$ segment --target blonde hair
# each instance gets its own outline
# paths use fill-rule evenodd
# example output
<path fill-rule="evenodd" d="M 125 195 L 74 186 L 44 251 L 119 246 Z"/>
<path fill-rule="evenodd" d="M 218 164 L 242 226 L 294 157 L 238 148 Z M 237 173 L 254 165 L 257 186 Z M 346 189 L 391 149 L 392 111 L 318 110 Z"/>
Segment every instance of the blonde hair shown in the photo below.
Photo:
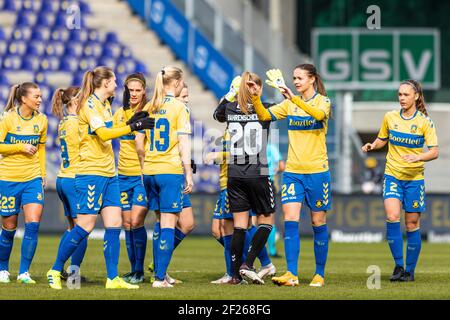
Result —
<path fill-rule="evenodd" d="M 22 102 L 22 97 L 26 96 L 28 94 L 28 90 L 33 88 L 35 89 L 39 89 L 38 85 L 32 82 L 23 82 L 25 83 L 15 85 L 11 87 L 9 97 L 6 104 L 4 111 L 7 112 L 15 108 L 15 101 L 19 104 L 23 103 Z"/>
<path fill-rule="evenodd" d="M 103 66 L 99 66 L 93 70 L 89 70 L 84 73 L 83 79 L 81 88 L 79 96 L 79 103 L 77 109 L 77 114 L 92 93 L 93 93 L 95 89 L 100 88 L 102 81 L 106 79 L 110 79 L 114 77 L 114 73 L 112 69 L 108 67 Z"/>
<path fill-rule="evenodd" d="M 246 71 L 242 74 L 242 76 L 241 85 L 240 85 L 238 93 L 238 98 L 237 100 L 241 110 L 244 114 L 249 114 L 248 105 L 252 103 L 252 95 L 248 87 L 247 82 L 251 81 L 255 82 L 258 86 L 262 87 L 262 80 L 257 74 Z"/>
<path fill-rule="evenodd" d="M 66 89 L 58 88 L 55 92 L 52 99 L 52 114 L 61 119 L 64 117 L 64 106 L 68 106 L 69 104 L 73 102 L 73 99 L 76 99 L 78 94 L 80 90 L 80 88 L 75 86 L 71 86 Z"/>
<path fill-rule="evenodd" d="M 164 86 L 170 84 L 172 81 L 181 80 L 183 76 L 183 72 L 180 68 L 172 66 L 167 66 L 162 69 L 156 76 L 154 90 L 153 95 L 150 101 L 149 112 L 151 114 L 158 112 L 161 108 L 163 106 L 165 94 L 164 90 Z"/>

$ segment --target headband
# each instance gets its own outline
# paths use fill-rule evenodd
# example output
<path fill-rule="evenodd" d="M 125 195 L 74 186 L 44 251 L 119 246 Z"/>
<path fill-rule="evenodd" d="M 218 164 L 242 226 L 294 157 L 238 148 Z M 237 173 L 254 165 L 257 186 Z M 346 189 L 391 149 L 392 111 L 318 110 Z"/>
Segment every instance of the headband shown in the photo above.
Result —
<path fill-rule="evenodd" d="M 133 78 L 128 79 L 125 83 L 126 86 L 128 83 L 128 82 L 133 81 L 138 81 L 145 87 L 146 87 L 146 83 L 140 79 L 138 78 L 133 77 Z"/>
<path fill-rule="evenodd" d="M 416 93 L 419 92 L 418 88 L 416 86 L 413 82 L 409 81 L 404 81 L 400 84 L 407 84 L 411 86 L 412 88 L 413 86 L 413 88 Z"/>

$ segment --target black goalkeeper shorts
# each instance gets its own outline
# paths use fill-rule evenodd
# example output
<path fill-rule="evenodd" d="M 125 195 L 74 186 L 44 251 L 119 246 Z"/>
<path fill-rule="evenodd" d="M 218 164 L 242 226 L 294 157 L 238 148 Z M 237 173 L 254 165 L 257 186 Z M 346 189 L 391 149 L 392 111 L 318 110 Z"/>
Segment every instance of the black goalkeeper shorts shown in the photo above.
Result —
<path fill-rule="evenodd" d="M 275 206 L 274 189 L 269 177 L 244 178 L 228 177 L 227 190 L 231 213 L 248 211 L 249 210 L 253 210 L 256 215 L 267 215 L 275 212 Z"/>

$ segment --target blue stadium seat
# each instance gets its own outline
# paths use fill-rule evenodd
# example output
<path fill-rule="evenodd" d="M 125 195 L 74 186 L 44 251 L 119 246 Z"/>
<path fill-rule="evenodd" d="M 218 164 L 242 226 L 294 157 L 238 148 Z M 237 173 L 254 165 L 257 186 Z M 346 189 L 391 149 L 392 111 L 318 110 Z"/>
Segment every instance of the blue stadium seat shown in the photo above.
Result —
<path fill-rule="evenodd" d="M 43 72 L 41 71 L 36 73 L 35 73 L 33 81 L 39 85 L 44 84 L 46 85 L 47 83 L 47 72 Z"/>
<path fill-rule="evenodd" d="M 88 40 L 91 41 L 101 42 L 101 36 L 99 32 L 97 30 L 93 29 L 89 29 L 89 35 Z"/>
<path fill-rule="evenodd" d="M 120 57 L 122 49 L 121 46 L 116 43 L 106 43 L 103 47 L 102 56 L 107 57 L 118 59 Z"/>
<path fill-rule="evenodd" d="M 6 70 L 20 70 L 22 62 L 22 58 L 16 55 L 7 55 L 4 57 L 3 64 L 3 69 Z"/>
<path fill-rule="evenodd" d="M 24 57 L 21 64 L 21 69 L 22 69 L 26 71 L 30 71 L 35 72 L 39 70 L 40 68 L 40 58 L 37 56 L 30 55 L 25 57 Z"/>
<path fill-rule="evenodd" d="M 8 47 L 8 42 L 4 40 L 0 40 L 0 56 L 2 56 L 7 53 Z"/>
<path fill-rule="evenodd" d="M 51 35 L 51 31 L 49 28 L 43 27 L 36 27 L 33 31 L 31 38 L 33 40 L 45 41 L 49 40 L 49 39 Z"/>
<path fill-rule="evenodd" d="M 136 64 L 135 71 L 136 72 L 140 72 L 144 74 L 144 75 L 148 73 L 148 71 L 146 65 L 137 60 L 134 60 Z"/>
<path fill-rule="evenodd" d="M 132 53 L 130 48 L 126 46 L 122 46 L 121 57 L 124 58 L 132 58 Z"/>
<path fill-rule="evenodd" d="M 63 71 L 71 73 L 77 72 L 79 67 L 78 58 L 74 56 L 68 55 L 66 55 L 62 57 L 60 65 L 60 71 Z"/>
<path fill-rule="evenodd" d="M 53 91 L 54 91 L 48 84 L 44 83 L 40 83 L 39 85 L 40 91 L 41 89 L 42 97 L 43 101 L 49 101 L 51 100 Z"/>
<path fill-rule="evenodd" d="M 27 47 L 27 45 L 25 41 L 21 40 L 13 40 L 9 42 L 8 49 L 8 53 L 10 54 L 19 55 L 21 56 L 25 54 Z"/>
<path fill-rule="evenodd" d="M 53 26 L 56 27 L 66 27 L 66 24 L 68 16 L 65 14 L 61 14 L 61 13 L 57 15 Z"/>
<path fill-rule="evenodd" d="M 73 74 L 72 81 L 72 85 L 77 86 L 81 86 L 81 85 L 83 78 L 84 74 L 83 72 L 80 72 Z"/>
<path fill-rule="evenodd" d="M 45 54 L 46 44 L 47 43 L 40 41 L 35 40 L 28 42 L 26 53 L 28 55 L 30 55 L 41 56 Z"/>
<path fill-rule="evenodd" d="M 108 57 L 103 57 L 99 59 L 98 65 L 102 66 L 106 66 L 112 68 L 110 69 L 115 69 L 116 65 L 116 59 Z"/>
<path fill-rule="evenodd" d="M 21 11 L 17 16 L 15 25 L 18 26 L 27 26 L 29 27 L 34 25 L 37 19 L 35 14 L 33 12 L 29 11 Z"/>
<path fill-rule="evenodd" d="M 85 71 L 90 69 L 94 69 L 97 65 L 97 59 L 93 57 L 83 57 L 79 62 L 79 71 Z"/>
<path fill-rule="evenodd" d="M 4 30 L 3 29 L 1 25 L 0 27 L 0 40 L 4 40 L 6 39 L 6 35 Z"/>
<path fill-rule="evenodd" d="M 23 0 L 22 3 L 22 10 L 27 10 L 36 12 L 40 10 L 42 5 L 41 1 L 29 0 Z"/>
<path fill-rule="evenodd" d="M 69 41 L 84 42 L 86 42 L 88 39 L 88 35 L 89 37 L 88 31 L 85 29 L 74 29 L 76 30 L 71 30 L 70 33 Z"/>
<path fill-rule="evenodd" d="M 8 79 L 5 74 L 0 73 L 0 85 L 8 85 L 9 83 Z"/>
<path fill-rule="evenodd" d="M 45 71 L 55 71 L 59 70 L 60 62 L 59 58 L 55 56 L 45 56 L 41 61 L 40 66 L 40 70 Z"/>
<path fill-rule="evenodd" d="M 67 56 L 79 57 L 82 56 L 83 52 L 83 47 L 82 43 L 69 41 L 65 43 L 67 44 L 66 45 L 64 55 Z"/>
<path fill-rule="evenodd" d="M 69 30 L 65 27 L 54 27 L 51 33 L 51 39 L 55 41 L 63 41 L 65 42 L 69 40 L 71 31 Z"/>
<path fill-rule="evenodd" d="M 31 37 L 32 33 L 32 29 L 31 27 L 23 26 L 21 27 L 17 27 L 13 30 L 11 35 L 11 39 L 18 40 L 29 40 Z"/>
<path fill-rule="evenodd" d="M 134 59 L 129 59 L 125 58 L 124 60 L 123 58 L 118 61 L 117 68 L 120 72 L 121 73 L 131 73 L 136 71 L 136 68 L 137 64 Z"/>
<path fill-rule="evenodd" d="M 2 10 L 6 11 L 10 11 L 15 12 L 19 11 L 21 7 L 21 1 L 19 0 L 6 0 L 4 3 Z"/>
<path fill-rule="evenodd" d="M 92 13 L 88 4 L 84 1 L 78 1 L 80 8 L 81 13 L 85 14 L 89 14 Z"/>
<path fill-rule="evenodd" d="M 46 48 L 46 54 L 49 56 L 61 56 L 64 54 L 65 50 L 65 42 L 59 41 L 51 41 L 47 43 Z"/>
<path fill-rule="evenodd" d="M 56 18 L 54 14 L 46 11 L 42 11 L 38 17 L 37 22 L 36 24 L 40 26 L 50 27 L 54 25 Z"/>
<path fill-rule="evenodd" d="M 85 43 L 83 52 L 84 56 L 88 56 L 99 57 L 102 55 L 102 46 L 100 43 L 96 42 L 89 42 Z"/>
<path fill-rule="evenodd" d="M 4 101 L 8 101 L 7 100 L 9 96 L 10 89 L 10 85 L 6 84 L 0 84 L 0 99 Z"/>
<path fill-rule="evenodd" d="M 106 35 L 105 40 L 105 44 L 108 43 L 119 43 L 119 40 L 117 34 L 113 32 L 108 32 Z"/>
<path fill-rule="evenodd" d="M 41 12 L 50 12 L 57 13 L 60 8 L 60 6 L 59 1 L 49 0 L 43 0 L 42 3 Z"/>

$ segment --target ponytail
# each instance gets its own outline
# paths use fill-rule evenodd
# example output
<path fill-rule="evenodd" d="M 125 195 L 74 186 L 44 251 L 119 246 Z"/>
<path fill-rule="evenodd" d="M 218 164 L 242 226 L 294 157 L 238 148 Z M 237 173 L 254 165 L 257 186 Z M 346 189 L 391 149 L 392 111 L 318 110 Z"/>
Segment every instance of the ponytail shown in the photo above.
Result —
<path fill-rule="evenodd" d="M 252 81 L 256 83 L 257 85 L 261 87 L 262 85 L 262 80 L 257 74 L 246 71 L 242 74 L 242 79 L 240 87 L 239 85 L 238 95 L 238 99 L 237 99 L 239 106 L 241 110 L 244 114 L 249 114 L 248 105 L 252 103 L 252 95 L 247 84 L 248 81 Z"/>
<path fill-rule="evenodd" d="M 72 86 L 65 89 L 60 88 L 55 91 L 55 92 L 52 99 L 52 113 L 61 120 L 64 116 L 64 107 L 69 105 L 76 99 L 80 89 L 79 87 Z"/>
<path fill-rule="evenodd" d="M 320 94 L 324 96 L 327 96 L 326 90 L 321 77 L 319 73 L 316 73 L 315 77 L 316 81 L 315 80 L 316 86 L 316 91 Z"/>
<path fill-rule="evenodd" d="M 402 82 L 401 85 L 404 84 L 410 85 L 413 88 L 414 92 L 418 94 L 418 98 L 416 101 L 416 106 L 417 110 L 418 110 L 426 116 L 428 116 L 428 113 L 426 109 L 425 101 L 422 87 L 420 83 L 420 82 L 410 79 L 407 80 Z"/>
<path fill-rule="evenodd" d="M 172 81 L 181 80 L 183 76 L 183 72 L 180 68 L 172 66 L 168 66 L 163 68 L 160 72 L 158 72 L 156 77 L 153 95 L 150 101 L 150 104 L 148 112 L 152 114 L 159 112 L 164 103 L 165 93 L 164 86 L 169 85 Z"/>
<path fill-rule="evenodd" d="M 88 100 L 89 96 L 93 94 L 95 89 L 100 88 L 103 80 L 107 80 L 114 77 L 114 73 L 112 69 L 108 67 L 102 66 L 98 66 L 94 70 L 90 70 L 86 71 L 83 77 L 82 86 L 80 90 L 79 99 L 79 103 L 77 109 L 77 114 L 79 112 L 86 102 Z"/>
<path fill-rule="evenodd" d="M 6 112 L 10 111 L 10 110 L 14 109 L 16 101 L 18 104 L 22 103 L 22 97 L 26 96 L 28 94 L 28 90 L 32 88 L 39 89 L 39 87 L 37 84 L 30 82 L 26 82 L 24 83 L 15 85 L 11 88 L 10 92 L 5 109 L 3 110 Z"/>

